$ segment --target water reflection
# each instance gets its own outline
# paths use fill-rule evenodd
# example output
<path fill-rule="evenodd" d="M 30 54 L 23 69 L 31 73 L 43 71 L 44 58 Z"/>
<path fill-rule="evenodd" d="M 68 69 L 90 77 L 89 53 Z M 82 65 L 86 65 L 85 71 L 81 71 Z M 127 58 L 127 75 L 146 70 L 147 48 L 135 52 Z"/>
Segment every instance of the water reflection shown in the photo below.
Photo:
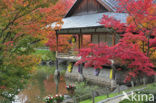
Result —
<path fill-rule="evenodd" d="M 18 103 L 44 103 L 43 100 L 44 97 L 48 95 L 55 95 L 56 93 L 56 85 L 54 80 L 54 76 L 53 76 L 55 69 L 55 67 L 49 67 L 43 66 L 45 67 L 39 67 L 32 77 L 32 78 L 29 82 L 28 86 L 18 95 L 19 97 L 17 98 L 20 98 L 20 102 Z M 57 91 L 61 94 L 66 94 L 67 92 L 65 87 L 66 85 L 66 83 L 63 75 L 61 75 L 59 85 L 59 91 Z"/>

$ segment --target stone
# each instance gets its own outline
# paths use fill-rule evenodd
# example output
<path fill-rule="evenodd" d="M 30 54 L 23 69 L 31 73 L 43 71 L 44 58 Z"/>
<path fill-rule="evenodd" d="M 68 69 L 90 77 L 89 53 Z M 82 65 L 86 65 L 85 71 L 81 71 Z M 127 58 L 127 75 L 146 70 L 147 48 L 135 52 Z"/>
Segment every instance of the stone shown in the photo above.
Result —
<path fill-rule="evenodd" d="M 83 72 L 81 75 L 78 71 L 78 66 L 74 65 L 71 73 L 70 74 L 67 70 L 65 76 L 65 77 L 72 80 L 81 81 L 85 80 L 90 83 L 92 84 L 103 85 L 112 86 L 112 88 L 116 88 L 116 84 L 118 84 L 116 81 L 117 78 L 118 82 L 119 81 L 122 82 L 124 81 L 120 79 L 123 79 L 122 73 L 120 73 L 115 77 L 117 77 L 115 80 L 112 81 L 110 78 L 110 73 L 111 69 L 107 68 L 105 68 L 101 69 L 99 75 L 97 76 L 94 75 L 95 71 L 95 69 L 93 67 L 83 68 Z M 125 84 L 123 83 L 119 85 Z"/>
<path fill-rule="evenodd" d="M 62 102 L 63 103 L 74 103 L 73 99 L 67 99 Z"/>
<path fill-rule="evenodd" d="M 82 74 L 78 73 L 78 81 L 80 82 L 84 81 L 84 76 Z"/>
<path fill-rule="evenodd" d="M 66 100 L 67 99 L 71 99 L 71 96 L 69 95 L 64 95 L 64 99 Z"/>
<path fill-rule="evenodd" d="M 63 102 L 60 103 L 74 103 L 74 102 L 71 96 L 66 94 L 65 93 Z"/>
<path fill-rule="evenodd" d="M 128 76 L 126 75 L 128 74 L 123 71 L 117 71 L 115 74 L 115 79 L 117 84 L 121 85 L 124 84 L 125 77 Z"/>
<path fill-rule="evenodd" d="M 111 80 L 111 89 L 113 89 L 117 87 L 116 81 L 115 80 Z"/>

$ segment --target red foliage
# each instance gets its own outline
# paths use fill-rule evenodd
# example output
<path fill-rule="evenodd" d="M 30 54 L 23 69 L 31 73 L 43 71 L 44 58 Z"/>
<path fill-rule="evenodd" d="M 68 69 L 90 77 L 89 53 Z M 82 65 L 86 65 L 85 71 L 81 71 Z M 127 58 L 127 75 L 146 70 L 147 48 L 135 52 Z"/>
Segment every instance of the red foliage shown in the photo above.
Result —
<path fill-rule="evenodd" d="M 127 25 L 123 23 L 120 23 L 120 21 L 113 18 L 115 17 L 110 17 L 106 15 L 103 15 L 103 16 L 99 23 L 104 25 L 104 27 L 108 28 L 112 28 L 118 31 L 118 32 L 122 32 L 126 30 L 123 30 L 126 28 L 123 28 Z"/>
<path fill-rule="evenodd" d="M 156 4 L 153 3 L 153 0 L 118 0 L 119 2 L 119 7 L 120 7 L 118 11 L 127 13 L 129 15 L 127 19 L 127 23 L 122 23 L 114 18 L 115 17 L 110 17 L 106 15 L 103 15 L 102 19 L 100 20 L 100 24 L 102 24 L 106 27 L 108 28 L 112 28 L 118 32 L 133 32 L 141 34 L 145 36 L 152 35 L 156 36 L 155 31 L 156 33 L 156 13 L 155 8 L 156 10 Z"/>
<path fill-rule="evenodd" d="M 150 37 L 152 36 L 156 36 L 156 16 L 156 4 L 153 3 L 153 0 L 118 0 L 119 2 L 119 6 L 118 11 L 123 12 L 128 14 L 127 21 L 127 23 L 119 23 L 121 22 L 112 17 L 109 17 L 105 15 L 102 16 L 104 17 L 100 20 L 100 24 L 102 24 L 106 27 L 108 28 L 112 28 L 113 33 L 114 32 L 116 32 L 125 33 L 121 36 L 125 35 L 123 40 L 121 41 L 129 41 L 135 43 L 140 40 L 140 41 L 144 42 L 143 47 L 143 52 L 146 52 L 146 55 L 149 57 L 152 53 L 150 55 L 150 48 L 153 47 L 155 47 L 155 39 L 151 39 Z M 133 35 L 126 35 L 130 33 Z M 147 50 L 145 50 L 146 48 L 144 47 L 147 47 Z M 154 49 L 156 48 L 152 48 Z"/>
<path fill-rule="evenodd" d="M 126 67 L 123 69 L 127 70 L 128 74 L 125 80 L 125 81 L 129 81 L 133 76 L 133 78 L 144 74 L 149 76 L 154 75 L 156 74 L 154 70 L 152 69 L 154 66 L 151 62 L 148 54 L 150 49 L 149 45 L 150 46 L 155 46 L 156 44 L 155 39 L 150 40 L 150 36 L 154 35 L 155 37 L 156 27 L 155 22 L 156 14 L 155 9 L 156 5 L 151 2 L 154 0 L 118 0 L 119 2 L 119 6 L 120 6 L 118 11 L 122 12 L 126 12 L 129 15 L 127 19 L 127 23 L 121 23 L 117 20 L 112 17 L 109 17 L 105 15 L 102 16 L 104 17 L 100 20 L 100 24 L 103 24 L 105 28 L 110 28 L 112 31 L 117 33 L 120 32 L 124 33 L 123 37 L 118 44 L 114 45 L 116 46 L 109 47 L 105 44 L 97 44 L 99 45 L 94 44 L 90 44 L 90 48 L 81 49 L 80 52 L 79 56 L 83 57 L 82 58 L 81 60 L 76 63 L 85 63 L 85 66 L 94 66 L 95 69 L 100 68 L 101 70 L 103 65 L 110 65 L 110 60 L 114 60 L 116 65 L 117 64 Z M 143 42 L 143 52 L 140 48 L 140 44 L 138 45 L 139 41 Z M 148 48 L 147 51 L 144 51 L 145 46 Z M 143 53 L 146 52 L 148 53 Z"/>
<path fill-rule="evenodd" d="M 156 36 L 155 38 L 150 40 L 150 47 L 156 47 Z"/>
<path fill-rule="evenodd" d="M 130 80 L 127 78 L 135 77 L 140 75 L 145 74 L 149 76 L 154 75 L 155 73 L 153 69 L 152 70 L 153 65 L 150 61 L 150 60 L 145 54 L 140 51 L 139 47 L 135 44 L 124 42 L 122 42 L 112 47 L 109 47 L 105 44 L 91 44 L 91 47 L 89 48 L 81 49 L 80 52 L 79 56 L 83 57 L 82 58 L 81 60 L 77 62 L 78 64 L 81 63 L 85 63 L 85 66 L 94 66 L 95 69 L 99 69 L 98 68 L 102 69 L 102 66 L 105 65 L 110 65 L 110 60 L 113 60 L 119 65 L 125 66 L 127 68 L 124 68 L 125 70 L 130 71 L 128 76 L 127 76 L 125 80 Z"/>
<path fill-rule="evenodd" d="M 148 43 L 147 42 L 147 38 L 143 35 L 139 34 L 135 35 L 133 33 L 129 32 L 124 34 L 122 39 L 120 39 L 121 42 L 132 43 L 134 44 L 140 41 Z"/>
<path fill-rule="evenodd" d="M 59 35 L 58 45 L 59 43 L 58 49 L 59 53 L 60 51 L 63 52 L 67 52 L 70 48 L 71 44 L 67 41 L 71 39 L 71 36 L 70 35 L 66 36 L 62 35 L 60 37 Z M 51 51 L 56 51 L 56 37 L 54 32 L 53 34 L 49 35 L 48 38 L 49 39 L 47 43 L 46 42 L 46 46 L 49 46 Z"/>

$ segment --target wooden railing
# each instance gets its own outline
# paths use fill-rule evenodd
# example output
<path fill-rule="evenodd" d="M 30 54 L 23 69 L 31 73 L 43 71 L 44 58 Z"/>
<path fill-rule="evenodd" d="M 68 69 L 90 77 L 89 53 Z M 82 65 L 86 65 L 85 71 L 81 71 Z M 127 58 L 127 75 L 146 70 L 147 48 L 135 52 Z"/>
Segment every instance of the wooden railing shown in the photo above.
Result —
<path fill-rule="evenodd" d="M 76 61 L 80 59 L 81 58 L 76 55 L 78 55 L 78 51 L 70 51 L 66 53 L 58 53 L 56 54 L 56 58 L 61 59 L 71 60 L 75 60 Z"/>

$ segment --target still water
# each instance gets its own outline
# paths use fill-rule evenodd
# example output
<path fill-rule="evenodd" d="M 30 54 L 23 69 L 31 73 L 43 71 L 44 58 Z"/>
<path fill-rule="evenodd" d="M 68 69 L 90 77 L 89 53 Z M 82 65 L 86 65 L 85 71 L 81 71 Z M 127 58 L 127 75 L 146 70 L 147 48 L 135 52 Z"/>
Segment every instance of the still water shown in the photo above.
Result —
<path fill-rule="evenodd" d="M 55 69 L 55 67 L 44 66 L 42 67 L 43 66 L 39 67 L 33 75 L 26 88 L 22 91 L 20 93 L 17 97 L 16 95 L 16 102 L 11 102 L 14 103 L 44 103 L 43 100 L 44 97 L 48 95 L 55 95 L 56 93 L 56 85 L 54 80 L 54 76 L 53 76 Z M 59 87 L 59 91 L 57 91 L 61 94 L 65 94 L 67 93 L 66 88 L 65 89 L 66 84 L 63 73 L 62 74 L 60 78 Z"/>

